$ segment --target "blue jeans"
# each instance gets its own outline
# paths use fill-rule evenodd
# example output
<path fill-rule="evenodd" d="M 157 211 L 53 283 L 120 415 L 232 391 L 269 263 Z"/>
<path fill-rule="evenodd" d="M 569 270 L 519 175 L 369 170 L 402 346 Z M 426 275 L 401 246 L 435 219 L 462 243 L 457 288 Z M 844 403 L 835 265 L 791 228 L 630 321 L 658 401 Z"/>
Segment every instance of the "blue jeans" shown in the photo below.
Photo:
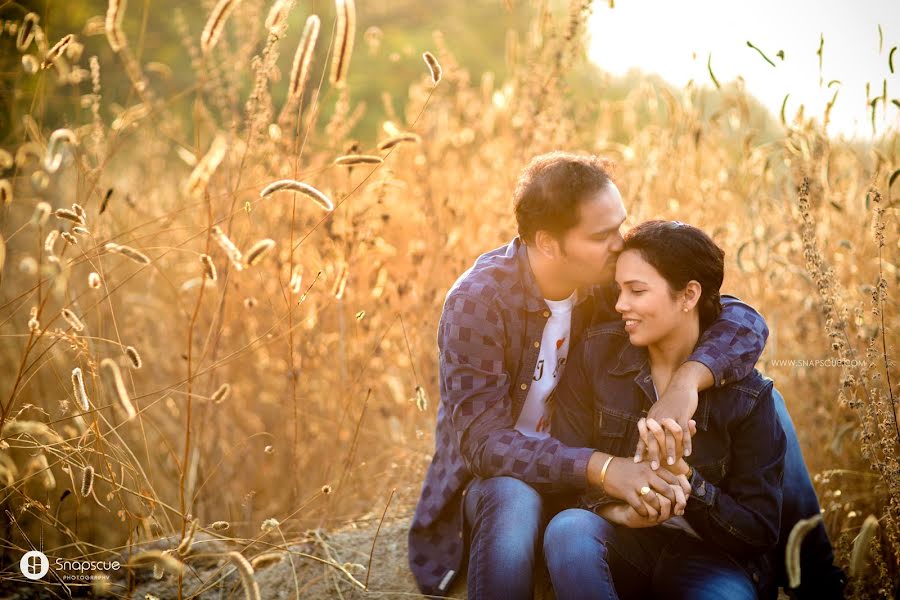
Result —
<path fill-rule="evenodd" d="M 662 526 L 634 529 L 613 525 L 598 515 L 584 509 L 568 509 L 556 515 L 547 527 L 544 536 L 543 550 L 556 597 L 564 600 L 635 598 L 654 597 L 691 600 L 754 600 L 757 596 L 756 588 L 749 574 L 736 562 L 710 544 L 705 544 L 681 531 Z"/>
<path fill-rule="evenodd" d="M 783 503 L 780 533 L 775 562 L 779 584 L 787 588 L 787 579 L 784 560 L 787 539 L 793 527 L 798 521 L 820 513 L 820 506 L 801 451 L 795 428 L 783 398 L 776 388 L 772 390 L 777 415 L 786 435 L 786 447 L 783 483 Z M 834 564 L 834 553 L 824 527 L 821 523 L 805 536 L 801 546 L 801 586 L 792 592 L 799 598 L 842 598 L 845 576 L 842 570 Z"/>
<path fill-rule="evenodd" d="M 473 480 L 466 491 L 464 514 L 469 541 L 468 570 L 467 577 L 469 600 L 516 599 L 531 600 L 533 595 L 535 559 L 544 522 L 543 502 L 540 494 L 528 484 L 511 477 L 497 477 Z"/>

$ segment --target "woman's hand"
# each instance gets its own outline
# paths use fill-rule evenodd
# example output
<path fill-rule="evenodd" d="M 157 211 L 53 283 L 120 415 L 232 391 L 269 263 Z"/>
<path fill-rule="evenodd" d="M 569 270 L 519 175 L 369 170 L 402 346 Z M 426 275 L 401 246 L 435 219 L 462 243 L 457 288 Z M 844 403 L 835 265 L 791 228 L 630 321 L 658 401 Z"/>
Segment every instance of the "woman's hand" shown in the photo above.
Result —
<path fill-rule="evenodd" d="M 649 458 L 652 469 L 655 470 L 662 466 L 670 469 L 678 463 L 683 461 L 683 455 L 690 455 L 689 447 L 691 436 L 696 435 L 696 421 L 692 419 L 688 421 L 688 427 L 685 431 L 673 418 L 663 418 L 659 421 L 649 417 L 639 419 L 638 426 L 640 437 L 635 452 L 634 462 L 640 462 Z M 666 449 L 668 458 L 665 462 L 660 463 L 658 453 L 654 454 L 653 449 L 657 447 Z"/>

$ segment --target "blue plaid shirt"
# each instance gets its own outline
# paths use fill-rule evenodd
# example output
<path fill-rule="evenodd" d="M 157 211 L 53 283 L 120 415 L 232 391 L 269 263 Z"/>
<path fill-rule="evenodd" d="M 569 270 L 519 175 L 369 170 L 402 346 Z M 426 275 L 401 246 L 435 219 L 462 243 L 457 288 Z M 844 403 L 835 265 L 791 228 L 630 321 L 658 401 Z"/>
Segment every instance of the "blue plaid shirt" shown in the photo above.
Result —
<path fill-rule="evenodd" d="M 587 465 L 594 449 L 569 447 L 552 438 L 538 439 L 519 434 L 515 427 L 533 377 L 545 324 L 550 314 L 530 267 L 524 243 L 517 237 L 508 244 L 480 256 L 449 290 L 438 329 L 441 404 L 438 409 L 435 450 L 409 532 L 409 564 L 422 593 L 444 596 L 461 567 L 465 549 L 462 503 L 468 483 L 475 477 L 513 476 L 544 492 L 584 491 L 587 486 Z M 705 331 L 690 360 L 702 363 L 712 371 L 716 386 L 741 379 L 751 372 L 764 347 L 769 330 L 761 316 L 747 305 L 726 296 L 720 318 Z M 572 316 L 570 348 L 574 348 L 589 325 L 621 318 L 614 309 L 617 294 L 613 285 L 580 289 Z"/>

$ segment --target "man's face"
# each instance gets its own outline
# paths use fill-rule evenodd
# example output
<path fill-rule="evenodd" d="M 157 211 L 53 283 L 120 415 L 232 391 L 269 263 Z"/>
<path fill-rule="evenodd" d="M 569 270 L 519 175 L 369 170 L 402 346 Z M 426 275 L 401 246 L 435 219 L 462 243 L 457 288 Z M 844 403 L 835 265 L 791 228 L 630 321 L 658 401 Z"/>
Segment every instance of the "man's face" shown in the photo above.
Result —
<path fill-rule="evenodd" d="M 614 279 L 616 260 L 623 247 L 623 241 L 620 229 L 626 218 L 626 214 L 620 193 L 615 185 L 611 183 L 578 204 L 579 220 L 578 225 L 564 233 L 561 242 L 561 252 L 556 261 L 559 271 L 559 275 L 577 287 L 609 283 Z"/>

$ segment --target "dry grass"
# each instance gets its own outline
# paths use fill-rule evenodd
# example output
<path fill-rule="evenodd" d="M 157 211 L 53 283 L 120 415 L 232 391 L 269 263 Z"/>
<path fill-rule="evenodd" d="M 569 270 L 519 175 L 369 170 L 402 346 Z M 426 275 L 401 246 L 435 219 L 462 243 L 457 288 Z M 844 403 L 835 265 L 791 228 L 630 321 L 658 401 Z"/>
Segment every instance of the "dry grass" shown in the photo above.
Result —
<path fill-rule="evenodd" d="M 100 560 L 120 553 L 137 570 L 155 568 L 181 588 L 196 561 L 213 560 L 217 580 L 255 597 L 253 555 L 286 550 L 320 528 L 335 528 L 362 518 L 378 521 L 394 489 L 388 521 L 410 515 L 432 450 L 438 392 L 434 337 L 445 291 L 480 252 L 506 242 L 515 233 L 509 198 L 520 168 L 536 153 L 558 148 L 586 150 L 613 158 L 632 224 L 654 218 L 680 218 L 708 230 L 729 254 L 725 288 L 759 308 L 773 331 L 760 367 L 775 379 L 794 416 L 843 566 L 853 565 L 852 595 L 888 595 L 900 560 L 900 481 L 896 395 L 897 210 L 887 179 L 897 167 L 897 133 L 868 146 L 827 138 L 817 123 L 799 113 L 774 137 L 763 136 L 740 87 L 670 89 L 644 81 L 619 101 L 597 96 L 589 107 L 573 103 L 567 87 L 581 67 L 583 15 L 579 3 L 563 18 L 541 18 L 529 35 L 508 35 L 508 76 L 489 74 L 473 82 L 438 33 L 400 111 L 367 143 L 349 137 L 364 109 L 352 96 L 353 1 L 337 2 L 339 21 L 323 13 L 329 43 L 301 43 L 286 112 L 271 92 L 281 43 L 297 48 L 305 4 L 265 29 L 261 1 L 218 2 L 205 28 L 175 15 L 196 74 L 196 87 L 171 99 L 158 96 L 123 34 L 124 4 L 113 0 L 96 40 L 108 40 L 116 60 L 103 62 L 86 47 L 83 58 L 70 56 L 78 31 L 40 72 L 43 94 L 77 90 L 81 118 L 63 140 L 25 114 L 15 143 L 0 154 L 0 424 L 0 496 L 6 520 L 3 564 L 10 565 L 41 536 L 50 556 Z M 365 557 L 341 558 L 323 540 L 321 554 L 289 553 L 290 563 L 326 565 L 329 584 L 358 588 Z M 44 62 L 52 51 L 35 17 L 2 34 Z M 102 75 L 120 69 L 134 88 L 130 105 L 113 108 L 103 98 Z M 322 575 L 290 568 L 293 591 L 319 586 Z M 79 235 L 76 243 L 44 246 L 50 231 Z M 843 367 L 808 366 L 776 360 L 843 360 Z M 140 578 L 134 573 L 106 590 L 120 596 Z M 308 71 L 307 50 L 332 74 Z M 210 536 L 225 545 L 207 553 L 197 541 Z M 152 555 L 138 548 L 162 537 L 168 541 Z M 188 537 L 194 542 L 186 557 L 171 554 Z M 122 350 L 130 344 L 142 350 L 137 362 Z M 245 98 L 235 76 L 252 81 Z M 179 102 L 190 106 L 190 120 L 178 115 Z M 13 587 L 18 574 L 8 569 L 2 576 Z M 266 519 L 279 525 L 262 532 Z"/>

